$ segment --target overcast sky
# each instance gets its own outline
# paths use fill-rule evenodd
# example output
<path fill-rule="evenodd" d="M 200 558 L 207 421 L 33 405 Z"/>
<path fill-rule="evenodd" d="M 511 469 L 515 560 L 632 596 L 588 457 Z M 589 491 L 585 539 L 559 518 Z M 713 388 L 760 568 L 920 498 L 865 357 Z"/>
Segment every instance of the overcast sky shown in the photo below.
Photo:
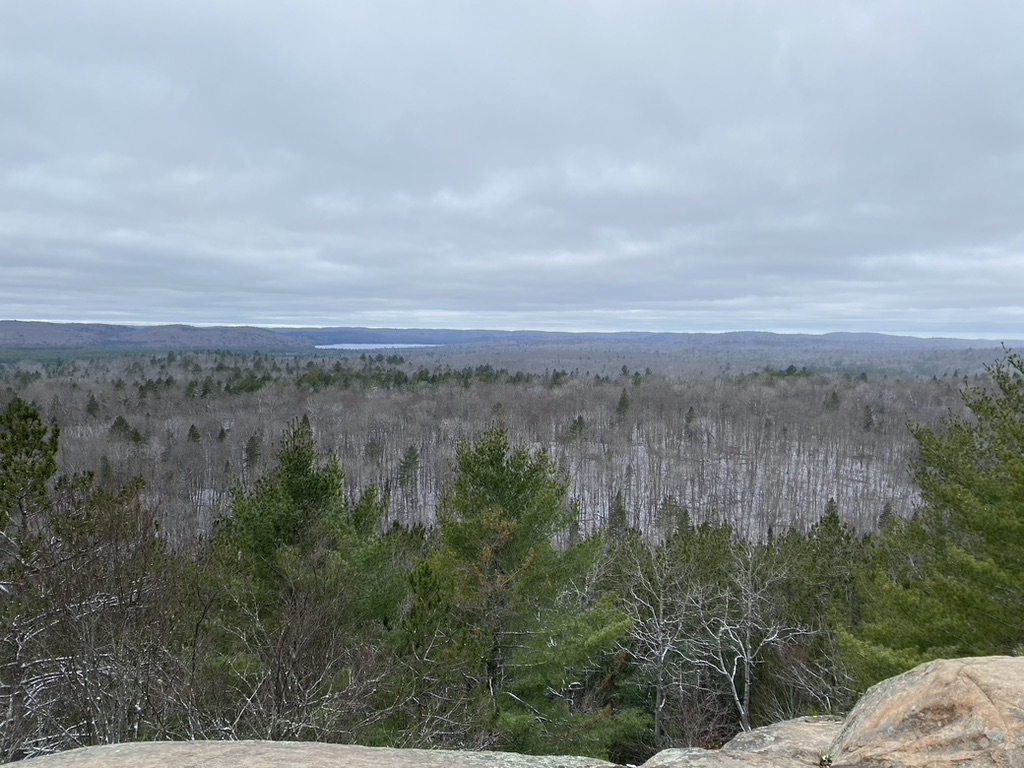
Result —
<path fill-rule="evenodd" d="M 586 330 L 840 330 L 1009 338 L 1024 337 L 1024 6 L 1020 0 L 94 0 L 0 0 L 0 318 L 30 320 Z"/>

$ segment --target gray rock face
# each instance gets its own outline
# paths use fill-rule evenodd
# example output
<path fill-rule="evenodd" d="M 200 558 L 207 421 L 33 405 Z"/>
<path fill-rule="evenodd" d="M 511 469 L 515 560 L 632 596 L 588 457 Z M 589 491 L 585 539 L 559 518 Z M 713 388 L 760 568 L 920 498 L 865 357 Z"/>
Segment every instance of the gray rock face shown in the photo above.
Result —
<path fill-rule="evenodd" d="M 807 717 L 778 723 L 737 735 L 720 750 L 688 749 L 673 749 L 662 751 L 643 764 L 643 768 L 739 768 L 755 766 L 786 768 L 811 768 L 817 766 L 822 755 L 829 752 L 830 746 L 842 727 L 842 719 L 827 717 Z"/>
<path fill-rule="evenodd" d="M 1024 658 L 1002 657 L 984 657 L 930 662 L 875 686 L 864 695 L 847 718 L 843 728 L 832 748 L 835 768 L 859 766 L 875 768 L 983 768 L 1024 768 Z"/>
<path fill-rule="evenodd" d="M 497 752 L 460 752 L 439 750 L 393 749 L 330 744 L 286 742 L 237 741 L 233 742 L 150 742 L 90 747 L 24 761 L 26 768 L 206 768 L 378 768 L 612 768 L 613 764 L 589 758 L 569 757 L 537 757 Z"/>

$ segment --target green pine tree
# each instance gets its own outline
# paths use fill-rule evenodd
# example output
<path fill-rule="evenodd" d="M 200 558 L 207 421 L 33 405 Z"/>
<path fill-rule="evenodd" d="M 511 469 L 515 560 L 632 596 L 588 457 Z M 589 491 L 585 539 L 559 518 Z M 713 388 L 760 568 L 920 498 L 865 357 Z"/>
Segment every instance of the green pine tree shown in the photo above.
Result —
<path fill-rule="evenodd" d="M 474 443 L 463 442 L 457 452 L 454 481 L 440 503 L 439 518 L 442 549 L 453 570 L 456 597 L 468 632 L 466 639 L 480 660 L 479 680 L 493 696 L 499 699 L 509 673 L 510 654 L 517 643 L 514 637 L 535 627 L 538 606 L 549 601 L 552 593 L 548 582 L 556 571 L 558 558 L 553 536 L 567 530 L 570 519 L 566 484 L 547 452 L 531 453 L 527 448 L 512 448 L 505 428 L 494 428 Z"/>
<path fill-rule="evenodd" d="M 939 657 L 1015 653 L 1024 649 L 1024 387 L 1024 358 L 1008 352 L 1004 360 L 989 369 L 991 386 L 979 386 L 963 393 L 971 418 L 948 418 L 942 430 L 912 428 L 921 450 L 915 473 L 922 497 L 923 507 L 912 521 L 890 523 L 873 560 L 868 620 L 848 641 L 848 657 L 857 668 L 861 686 L 923 661 Z"/>
<path fill-rule="evenodd" d="M 37 408 L 19 398 L 14 398 L 0 416 L 0 534 L 6 534 L 9 524 L 13 523 L 23 535 L 31 532 L 36 517 L 48 508 L 50 485 L 56 473 L 60 430 L 56 424 L 48 425 Z"/>
<path fill-rule="evenodd" d="M 413 581 L 413 599 L 403 627 L 404 647 L 416 665 L 417 677 L 409 685 L 421 689 L 408 700 L 435 702 L 434 709 L 409 711 L 407 728 L 432 727 L 434 720 L 459 723 L 461 730 L 452 741 L 527 752 L 607 754 L 614 742 L 643 721 L 628 710 L 612 718 L 607 692 L 599 689 L 599 672 L 629 628 L 625 615 L 584 586 L 600 551 L 599 542 L 584 542 L 564 552 L 555 545 L 558 537 L 566 537 L 577 511 L 567 499 L 567 482 L 547 453 L 511 445 L 506 429 L 496 426 L 474 442 L 464 441 L 458 449 L 453 478 L 440 503 L 437 550 L 417 568 Z"/>
<path fill-rule="evenodd" d="M 396 625 L 406 593 L 405 577 L 398 566 L 392 541 L 380 532 L 388 507 L 374 486 L 355 496 L 346 491 L 343 471 L 336 457 L 321 458 L 310 421 L 305 417 L 293 423 L 279 445 L 276 468 L 248 488 L 238 484 L 231 491 L 231 514 L 216 531 L 212 557 L 202 564 L 200 592 L 212 606 L 200 624 L 209 635 L 204 647 L 217 649 L 205 659 L 207 672 L 200 677 L 215 686 L 202 692 L 219 716 L 233 718 L 237 737 L 312 740 L 329 731 L 338 738 L 365 739 L 356 712 L 374 712 L 384 705 L 371 689 L 363 690 L 360 674 L 376 679 L 384 673 L 373 664 L 387 665 L 382 653 L 390 629 Z M 230 709 L 248 701 L 241 713 Z M 365 720 L 378 720 L 380 716 L 367 714 Z"/>
<path fill-rule="evenodd" d="M 620 419 L 625 417 L 629 412 L 631 405 L 631 400 L 628 392 L 626 388 L 623 388 L 621 392 L 620 397 L 617 402 L 616 409 L 616 414 Z"/>

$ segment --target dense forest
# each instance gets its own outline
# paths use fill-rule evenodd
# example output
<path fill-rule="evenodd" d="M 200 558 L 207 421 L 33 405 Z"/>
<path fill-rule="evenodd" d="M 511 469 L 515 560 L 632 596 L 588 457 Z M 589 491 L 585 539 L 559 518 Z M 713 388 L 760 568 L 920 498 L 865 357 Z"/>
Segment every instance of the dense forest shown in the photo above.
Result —
<path fill-rule="evenodd" d="M 669 376 L 623 366 L 610 376 L 549 367 L 533 372 L 502 370 L 485 363 L 462 367 L 415 365 L 396 353 L 351 356 L 285 357 L 233 353 L 173 354 L 57 360 L 0 368 L 0 387 L 42 408 L 46 419 L 62 425 L 61 474 L 94 471 L 126 481 L 140 476 L 146 483 L 145 497 L 174 548 L 186 550 L 209 535 L 214 518 L 225 511 L 232 481 L 250 483 L 275 465 L 274 449 L 293 420 L 308 415 L 322 453 L 339 457 L 352 487 L 376 485 L 389 500 L 389 521 L 432 526 L 459 442 L 496 422 L 506 423 L 513 443 L 547 451 L 561 473 L 570 478 L 570 497 L 580 505 L 581 524 L 588 532 L 601 526 L 614 506 L 625 507 L 631 524 L 653 534 L 662 502 L 671 497 L 698 522 L 728 522 L 749 538 L 764 538 L 769 530 L 808 529 L 834 499 L 842 517 L 861 533 L 873 530 L 885 512 L 907 517 L 917 498 L 908 468 L 916 449 L 907 423 L 935 426 L 951 411 L 961 412 L 962 377 L 900 378 L 864 374 L 820 375 L 794 365 L 729 376 Z"/>
<path fill-rule="evenodd" d="M 220 738 L 294 739 L 587 754 L 635 763 L 664 746 L 716 745 L 740 730 L 801 714 L 843 712 L 867 685 L 925 659 L 944 655 L 1017 652 L 1024 644 L 1024 392 L 1024 361 L 1009 352 L 982 377 L 905 378 L 816 372 L 794 365 L 729 376 L 669 376 L 625 366 L 615 374 L 416 365 L 398 354 L 293 356 L 174 352 L 164 355 L 102 356 L 12 364 L 0 369 L 0 643 L 0 759 L 12 760 L 81 745 L 143 739 Z"/>

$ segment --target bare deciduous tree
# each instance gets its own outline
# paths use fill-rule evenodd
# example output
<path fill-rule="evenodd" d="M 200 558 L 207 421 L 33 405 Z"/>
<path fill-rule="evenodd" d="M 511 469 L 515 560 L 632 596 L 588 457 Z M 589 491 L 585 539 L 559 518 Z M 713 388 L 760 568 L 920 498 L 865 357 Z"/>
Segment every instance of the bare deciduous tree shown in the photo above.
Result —
<path fill-rule="evenodd" d="M 771 555 L 771 551 L 745 541 L 736 541 L 733 550 L 734 554 L 727 585 L 698 586 L 687 593 L 685 610 L 692 619 L 692 633 L 682 651 L 684 659 L 695 667 L 706 669 L 724 686 L 736 710 L 742 730 L 751 730 L 751 700 L 756 670 L 770 653 L 813 637 L 817 632 L 813 628 L 792 624 L 787 621 L 780 586 L 787 576 L 782 567 Z"/>

